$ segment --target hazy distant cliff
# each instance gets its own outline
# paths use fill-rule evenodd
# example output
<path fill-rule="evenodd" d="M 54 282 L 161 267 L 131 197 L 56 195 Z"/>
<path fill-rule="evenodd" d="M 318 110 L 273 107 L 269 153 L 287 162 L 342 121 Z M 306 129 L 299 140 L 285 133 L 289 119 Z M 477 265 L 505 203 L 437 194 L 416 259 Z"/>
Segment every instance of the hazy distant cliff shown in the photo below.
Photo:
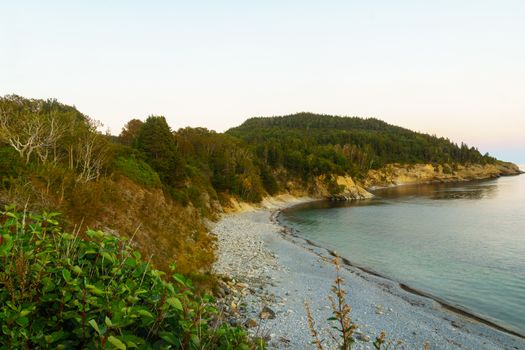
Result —
<path fill-rule="evenodd" d="M 458 181 L 479 180 L 495 178 L 502 176 L 516 175 L 520 174 L 520 170 L 518 166 L 512 163 L 498 161 L 494 163 L 482 165 L 478 164 L 457 165 L 451 166 L 447 164 L 438 164 L 434 165 L 430 164 L 390 164 L 383 168 L 376 170 L 369 170 L 362 184 L 367 188 L 386 187 L 398 185 L 440 182 L 451 182 Z"/>

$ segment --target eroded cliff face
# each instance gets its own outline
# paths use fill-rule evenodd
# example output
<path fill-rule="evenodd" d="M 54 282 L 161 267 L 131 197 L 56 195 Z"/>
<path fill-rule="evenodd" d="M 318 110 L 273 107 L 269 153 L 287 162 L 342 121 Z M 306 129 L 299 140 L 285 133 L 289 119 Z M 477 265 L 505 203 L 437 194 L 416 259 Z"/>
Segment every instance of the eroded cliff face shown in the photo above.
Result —
<path fill-rule="evenodd" d="M 383 168 L 378 170 L 370 170 L 366 178 L 363 182 L 363 186 L 368 189 L 401 185 L 430 183 L 437 182 L 448 182 L 478 180 L 496 178 L 501 176 L 516 175 L 521 173 L 517 165 L 512 163 L 500 162 L 493 164 L 479 165 L 481 164 L 463 165 L 450 165 L 446 164 L 442 165 L 422 164 L 390 164 Z"/>
<path fill-rule="evenodd" d="M 351 176 L 334 176 L 330 177 L 320 176 L 308 181 L 303 181 L 299 179 L 288 179 L 284 184 L 282 192 L 273 196 L 267 196 L 266 200 L 278 199 L 282 201 L 284 196 L 289 196 L 288 200 L 305 197 L 338 200 L 361 200 L 375 197 L 370 191 L 378 188 L 403 185 L 478 180 L 496 178 L 500 176 L 517 175 L 521 173 L 520 169 L 514 163 L 498 162 L 494 164 L 480 165 L 481 164 L 464 165 L 403 164 L 390 164 L 380 170 L 370 170 L 363 181 L 355 181 Z M 230 205 L 223 208 L 224 212 L 239 212 L 253 210 L 265 205 L 262 203 L 246 203 L 231 196 Z"/>
<path fill-rule="evenodd" d="M 336 200 L 346 200 L 363 199 L 367 199 L 375 196 L 369 192 L 359 185 L 355 183 L 353 179 L 349 176 L 338 176 L 336 179 L 337 184 L 343 188 L 342 192 L 335 195 L 330 195 L 329 197 Z"/>
<path fill-rule="evenodd" d="M 268 203 L 274 200 L 281 202 L 292 202 L 300 198 L 322 199 L 343 200 L 354 200 L 371 198 L 375 196 L 369 192 L 361 185 L 357 183 L 349 176 L 335 176 L 327 177 L 322 175 L 307 181 L 289 178 L 283 185 L 283 190 L 276 194 L 267 197 L 260 203 L 247 203 L 230 196 L 229 199 L 229 204 L 223 207 L 224 212 L 228 213 L 233 212 L 241 212 L 253 210 L 257 208 L 272 206 Z"/>
<path fill-rule="evenodd" d="M 370 193 L 357 183 L 349 176 L 335 176 L 335 183 L 339 189 L 336 192 L 334 186 L 329 184 L 324 176 L 320 176 L 316 178 L 309 191 L 310 194 L 314 194 L 316 197 L 325 198 L 336 200 L 350 200 L 372 198 L 373 194 Z"/>

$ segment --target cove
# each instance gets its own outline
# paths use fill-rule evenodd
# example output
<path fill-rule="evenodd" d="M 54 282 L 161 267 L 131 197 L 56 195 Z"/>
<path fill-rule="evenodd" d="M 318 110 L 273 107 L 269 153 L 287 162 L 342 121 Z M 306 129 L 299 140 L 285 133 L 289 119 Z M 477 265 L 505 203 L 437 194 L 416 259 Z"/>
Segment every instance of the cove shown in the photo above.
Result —
<path fill-rule="evenodd" d="M 402 186 L 374 191 L 375 199 L 350 202 L 338 202 L 322 201 L 303 204 L 284 210 L 280 218 L 283 224 L 291 228 L 300 236 L 326 248 L 337 251 L 339 255 L 358 265 L 432 296 L 453 307 L 467 312 L 519 334 L 525 335 L 525 176 L 513 176 L 489 181 L 409 186 Z"/>

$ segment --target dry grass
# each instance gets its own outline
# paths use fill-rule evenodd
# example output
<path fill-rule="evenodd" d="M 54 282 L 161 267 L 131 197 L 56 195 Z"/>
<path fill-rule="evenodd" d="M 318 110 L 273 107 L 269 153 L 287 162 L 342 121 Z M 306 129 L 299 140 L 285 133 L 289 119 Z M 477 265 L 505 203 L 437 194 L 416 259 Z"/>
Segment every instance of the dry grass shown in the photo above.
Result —
<path fill-rule="evenodd" d="M 336 256 L 332 261 L 336 271 L 336 275 L 331 290 L 331 294 L 327 297 L 332 311 L 332 316 L 326 320 L 335 324 L 332 328 L 336 330 L 337 334 L 331 334 L 337 344 L 336 349 L 341 350 L 351 350 L 355 340 L 354 335 L 358 327 L 352 320 L 351 315 L 351 308 L 346 301 L 346 292 L 343 287 L 344 280 L 341 276 L 341 267 L 340 258 Z M 305 299 L 304 304 L 309 327 L 312 338 L 312 342 L 316 347 L 317 350 L 324 350 L 323 340 L 320 338 L 309 303 Z M 373 341 L 373 345 L 376 350 L 394 350 L 399 348 L 404 342 L 398 341 L 387 340 L 386 334 L 383 330 Z M 423 345 L 423 350 L 430 350 L 430 346 L 428 342 Z"/>
<path fill-rule="evenodd" d="M 304 305 L 307 315 L 308 324 L 310 329 L 312 338 L 313 338 L 313 342 L 316 346 L 317 350 L 323 350 L 323 347 L 317 331 L 315 325 L 315 324 L 308 301 L 304 300 Z"/>

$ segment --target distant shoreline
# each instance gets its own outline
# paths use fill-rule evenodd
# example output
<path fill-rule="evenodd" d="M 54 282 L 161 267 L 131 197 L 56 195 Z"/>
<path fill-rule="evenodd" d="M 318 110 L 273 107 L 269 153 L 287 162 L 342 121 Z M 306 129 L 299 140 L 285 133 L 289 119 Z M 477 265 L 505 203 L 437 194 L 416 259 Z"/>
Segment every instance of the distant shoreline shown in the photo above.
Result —
<path fill-rule="evenodd" d="M 501 177 L 508 177 L 519 176 L 525 174 L 525 171 L 521 171 L 514 174 L 502 174 L 497 177 L 491 177 L 475 179 L 468 179 L 434 180 L 418 182 L 408 183 L 404 183 L 394 184 L 386 186 L 373 186 L 366 189 L 369 191 L 373 194 L 374 191 L 393 188 L 409 186 L 431 185 L 444 184 L 451 184 L 449 185 L 481 182 L 495 180 Z"/>
<path fill-rule="evenodd" d="M 378 190 L 398 187 L 437 184 L 445 184 L 466 183 L 480 181 L 485 181 L 494 180 L 501 177 L 519 176 L 520 175 L 525 174 L 525 171 L 521 170 L 520 166 L 513 163 L 507 163 L 512 165 L 512 169 L 499 170 L 499 173 L 488 173 L 473 175 L 475 174 L 465 174 L 458 177 L 445 177 L 434 174 L 425 174 L 427 178 L 422 178 L 417 176 L 407 181 L 398 181 L 385 184 L 380 180 L 378 184 L 377 176 L 375 176 L 375 180 L 368 184 L 368 186 L 364 186 L 366 190 L 372 192 Z M 407 164 L 403 165 L 400 168 L 393 164 L 388 165 L 395 170 L 399 170 L 407 166 Z M 408 171 L 405 175 L 411 176 L 416 175 L 411 172 L 413 171 Z M 424 164 L 416 164 L 415 166 L 427 166 Z M 365 182 L 366 184 L 369 180 L 368 178 Z"/>

